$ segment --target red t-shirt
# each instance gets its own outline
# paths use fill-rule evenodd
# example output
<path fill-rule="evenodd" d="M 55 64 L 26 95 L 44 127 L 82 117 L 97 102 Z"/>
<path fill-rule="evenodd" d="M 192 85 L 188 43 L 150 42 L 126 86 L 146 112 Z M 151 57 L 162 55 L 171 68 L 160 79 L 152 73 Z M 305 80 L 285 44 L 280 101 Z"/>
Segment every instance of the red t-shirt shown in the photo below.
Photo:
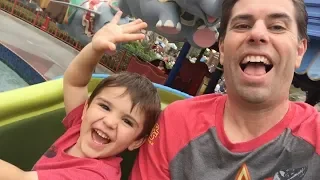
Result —
<path fill-rule="evenodd" d="M 84 105 L 81 105 L 72 111 L 64 118 L 63 123 L 67 130 L 47 151 L 34 166 L 33 170 L 37 172 L 39 180 L 119 180 L 121 177 L 121 173 L 120 162 L 123 160 L 119 157 L 111 157 L 104 159 L 98 159 L 82 158 L 74 157 L 64 152 L 75 144 L 78 139 L 80 134 L 81 118 Z"/>
<path fill-rule="evenodd" d="M 139 153 L 132 171 L 131 180 L 227 180 L 248 180 L 293 179 L 300 180 L 311 179 L 316 180 L 320 179 L 320 113 L 313 107 L 307 104 L 299 102 L 291 102 L 290 107 L 282 120 L 259 137 L 246 142 L 234 143 L 229 140 L 224 129 L 223 117 L 225 105 L 228 97 L 227 95 L 208 94 L 172 103 L 163 111 L 159 120 L 152 131 L 147 142 L 140 148 Z"/>

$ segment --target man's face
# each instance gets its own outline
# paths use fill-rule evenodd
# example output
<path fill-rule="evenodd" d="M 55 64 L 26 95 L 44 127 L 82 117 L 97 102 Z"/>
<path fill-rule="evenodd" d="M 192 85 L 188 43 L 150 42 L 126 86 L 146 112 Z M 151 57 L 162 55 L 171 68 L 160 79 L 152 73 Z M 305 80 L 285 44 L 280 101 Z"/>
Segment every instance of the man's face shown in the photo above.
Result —
<path fill-rule="evenodd" d="M 295 17 L 295 9 L 292 0 L 270 0 L 266 1 L 256 0 L 239 0 L 233 8 L 227 29 L 225 39 L 220 44 L 220 60 L 224 67 L 224 74 L 229 95 L 247 102 L 257 104 L 257 103 L 270 102 L 287 99 L 295 68 L 299 67 L 306 49 L 306 40 L 299 40 L 297 25 Z"/>

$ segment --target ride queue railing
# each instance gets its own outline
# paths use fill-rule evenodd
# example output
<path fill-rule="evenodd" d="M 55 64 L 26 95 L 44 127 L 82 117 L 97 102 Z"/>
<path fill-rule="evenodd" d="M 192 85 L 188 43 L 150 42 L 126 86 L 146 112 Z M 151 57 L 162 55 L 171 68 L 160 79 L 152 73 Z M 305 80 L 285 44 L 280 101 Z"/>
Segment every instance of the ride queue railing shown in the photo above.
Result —
<path fill-rule="evenodd" d="M 35 8 L 31 8 L 28 4 L 27 0 L 0 0 L 0 10 L 4 11 L 20 19 L 41 30 L 47 33 L 72 47 L 73 48 L 79 51 L 84 47 L 80 42 L 69 36 L 67 32 L 60 30 L 56 25 L 46 13 L 45 11 L 40 11 Z M 101 59 L 100 64 L 114 72 L 124 71 L 126 70 L 132 56 L 135 56 L 126 50 L 122 49 L 117 52 L 117 54 L 113 56 L 108 56 L 106 55 Z"/>

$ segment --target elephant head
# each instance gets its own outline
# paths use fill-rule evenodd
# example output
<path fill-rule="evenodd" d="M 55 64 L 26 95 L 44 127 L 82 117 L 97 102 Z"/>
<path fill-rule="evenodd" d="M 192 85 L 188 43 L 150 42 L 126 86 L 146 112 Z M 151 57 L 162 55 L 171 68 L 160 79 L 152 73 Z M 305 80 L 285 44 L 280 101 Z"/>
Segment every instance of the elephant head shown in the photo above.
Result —
<path fill-rule="evenodd" d="M 182 13 L 180 16 L 181 25 L 182 24 L 188 33 L 183 33 L 190 35 L 186 38 L 190 43 L 190 41 L 195 44 L 199 47 L 203 48 L 212 46 L 217 40 L 219 35 L 217 28 L 220 26 L 221 8 L 223 0 L 172 0 L 177 3 Z M 189 26 L 191 28 L 186 28 Z"/>
<path fill-rule="evenodd" d="M 117 5 L 110 4 L 110 2 L 97 0 L 85 1 L 87 0 L 78 0 L 73 4 L 76 5 L 81 6 L 81 8 L 73 7 L 73 12 L 69 7 L 69 12 L 64 12 L 63 15 L 67 21 L 57 24 L 58 28 L 63 30 L 67 32 L 72 37 L 73 37 L 83 44 L 88 44 L 92 39 L 93 34 L 101 28 L 106 24 L 109 23 L 114 16 L 117 10 Z M 129 23 L 129 18 L 120 18 L 119 24 L 124 24 Z M 88 4 L 92 1 L 96 1 L 94 6 Z M 94 12 L 88 12 L 86 9 L 90 9 Z M 97 12 L 99 13 L 93 13 Z M 56 10 L 51 10 L 54 11 Z"/>
<path fill-rule="evenodd" d="M 107 1 L 101 0 L 70 0 L 69 8 L 61 11 L 62 7 L 53 7 L 56 9 L 60 9 L 61 19 L 58 27 L 68 32 L 70 35 L 84 44 L 89 43 L 93 34 L 112 19 L 119 6 L 125 13 L 140 18 L 148 23 L 148 29 L 156 32 L 167 38 L 170 41 L 175 42 L 188 41 L 192 46 L 204 48 L 212 46 L 217 41 L 217 32 L 214 25 L 219 21 L 211 17 L 219 17 L 221 0 L 177 0 L 165 2 L 159 2 L 159 0 L 111 0 Z M 185 12 L 192 19 L 198 22 L 194 25 L 186 24 L 182 22 L 183 19 L 179 18 L 180 10 Z M 179 30 L 174 34 L 171 34 L 161 30 L 163 28 Z M 120 24 L 128 23 L 130 18 L 121 18 Z M 67 6 L 63 2 L 59 2 L 64 6 Z M 160 23 L 161 28 L 157 27 Z"/>
<path fill-rule="evenodd" d="M 199 19 L 203 20 L 204 24 L 205 24 L 210 27 L 216 24 L 219 17 L 220 19 L 221 15 L 221 11 L 222 1 L 224 0 L 174 0 L 180 7 L 182 10 L 195 16 L 195 19 Z"/>

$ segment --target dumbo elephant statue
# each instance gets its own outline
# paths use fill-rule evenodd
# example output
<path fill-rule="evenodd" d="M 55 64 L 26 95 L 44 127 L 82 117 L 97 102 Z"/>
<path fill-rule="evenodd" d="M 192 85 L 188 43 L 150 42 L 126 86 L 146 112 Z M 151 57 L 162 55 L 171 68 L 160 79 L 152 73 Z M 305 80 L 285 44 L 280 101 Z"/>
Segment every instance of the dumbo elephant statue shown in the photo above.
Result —
<path fill-rule="evenodd" d="M 56 12 L 59 11 L 60 17 L 58 23 L 59 28 L 66 31 L 71 36 L 78 40 L 83 44 L 89 43 L 94 33 L 111 20 L 116 12 L 120 9 L 124 12 L 123 17 L 120 21 L 120 24 L 128 23 L 129 19 L 127 15 L 137 18 L 140 18 L 148 23 L 148 30 L 154 31 L 163 36 L 172 42 L 189 42 L 192 46 L 204 48 L 212 46 L 216 41 L 218 37 L 217 28 L 219 24 L 220 8 L 222 0 L 174 0 L 170 1 L 164 0 L 71 0 L 70 2 L 66 2 L 51 0 L 49 8 L 51 3 L 56 3 L 65 8 L 54 6 L 55 10 L 46 9 L 46 11 Z"/>
<path fill-rule="evenodd" d="M 170 41 L 187 41 L 194 46 L 203 48 L 212 46 L 216 41 L 218 36 L 217 32 L 217 28 L 219 24 L 219 19 L 221 15 L 221 10 L 222 0 L 119 0 L 119 7 L 124 13 L 143 20 L 147 22 L 149 30 L 152 30 L 165 37 Z"/>
<path fill-rule="evenodd" d="M 64 20 L 59 22 L 57 25 L 59 29 L 66 31 L 72 37 L 76 39 L 81 43 L 85 45 L 89 43 L 92 39 L 92 37 L 96 31 L 97 31 L 101 28 L 107 23 L 111 21 L 115 14 L 119 10 L 117 7 L 117 2 L 111 5 L 112 1 L 100 0 L 73 0 L 69 3 L 58 1 L 52 1 L 49 3 L 55 3 L 61 6 L 68 7 L 67 11 L 63 12 Z M 129 17 L 122 17 L 119 22 L 119 24 L 129 23 Z M 59 8 L 59 6 L 55 6 L 55 9 Z M 56 10 L 48 10 L 50 11 L 54 11 Z"/>

